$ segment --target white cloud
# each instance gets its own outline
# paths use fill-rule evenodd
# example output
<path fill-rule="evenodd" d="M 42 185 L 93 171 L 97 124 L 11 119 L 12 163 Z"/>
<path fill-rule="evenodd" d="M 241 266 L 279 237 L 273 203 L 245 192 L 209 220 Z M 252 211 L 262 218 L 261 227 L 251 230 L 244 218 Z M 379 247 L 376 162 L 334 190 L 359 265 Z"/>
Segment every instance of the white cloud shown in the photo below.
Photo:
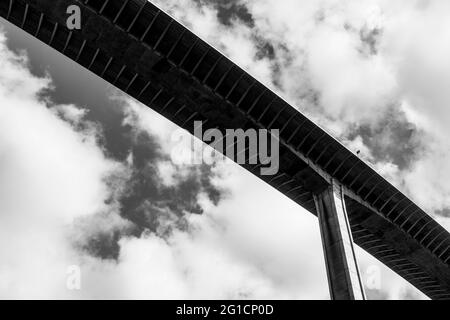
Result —
<path fill-rule="evenodd" d="M 118 273 L 133 283 L 138 283 L 136 291 L 130 289 L 125 295 L 112 293 L 113 297 L 144 298 L 166 297 L 179 298 L 245 298 L 278 299 L 284 298 L 305 299 L 322 299 L 327 297 L 328 292 L 317 222 L 315 217 L 229 160 L 215 162 L 211 183 L 223 190 L 228 190 L 228 196 L 215 207 L 204 193 L 198 194 L 198 202 L 204 210 L 204 214 L 188 216 L 188 232 L 176 230 L 166 241 L 151 235 L 138 239 L 124 239 L 121 243 L 121 254 L 118 265 L 105 263 L 100 271 L 87 264 L 84 269 L 89 275 L 87 294 L 97 291 L 101 294 L 107 292 L 89 283 L 97 277 L 95 272 L 107 273 L 107 279 L 100 282 L 108 285 L 118 281 L 123 288 L 122 278 L 117 278 Z M 148 108 L 130 103 L 131 113 L 126 122 L 157 136 L 167 155 L 176 147 L 178 152 L 191 154 L 191 144 L 178 144 L 170 139 L 175 129 L 173 125 Z M 163 161 L 157 163 L 163 184 L 176 185 L 188 165 L 175 165 L 171 162 Z M 140 260 L 137 264 L 129 262 L 128 250 L 140 250 Z M 135 269 L 135 264 L 145 265 L 144 270 L 149 270 L 144 281 L 141 272 Z M 170 282 L 163 291 L 158 291 L 160 277 Z M 157 265 L 150 265 L 155 263 L 152 257 L 160 256 Z M 163 272 L 151 271 L 156 268 L 163 268 Z M 154 122 L 159 122 L 155 131 Z"/>
<path fill-rule="evenodd" d="M 77 128 L 84 111 L 74 106 L 58 106 L 49 110 L 38 94 L 52 86 L 50 79 L 31 76 L 26 66 L 26 58 L 7 50 L 3 34 L 0 39 L 0 202 L 0 240 L 11 245 L 0 247 L 0 297 L 169 298 L 326 298 L 327 290 L 324 266 L 316 218 L 236 166 L 218 162 L 213 183 L 230 190 L 231 196 L 216 207 L 202 193 L 197 196 L 206 214 L 188 217 L 188 231 L 177 230 L 164 240 L 154 235 L 121 239 L 118 262 L 102 261 L 73 251 L 66 227 L 75 219 L 98 212 L 109 212 L 105 219 L 92 219 L 97 223 L 78 237 L 107 231 L 100 226 L 111 221 L 113 230 L 128 227 L 115 213 L 116 207 L 105 206 L 104 201 L 111 192 L 104 178 L 113 171 L 125 169 L 106 159 L 96 141 L 97 127 Z M 210 6 L 200 7 L 191 0 L 157 2 L 259 79 L 278 91 L 335 134 L 345 138 L 349 131 L 362 124 L 373 126 L 383 125 L 383 118 L 391 108 L 401 108 L 408 120 L 424 132 L 422 142 L 428 146 L 427 151 L 404 172 L 392 163 L 379 162 L 374 165 L 408 191 L 427 209 L 436 210 L 449 206 L 450 189 L 444 183 L 450 175 L 447 118 L 450 99 L 446 85 L 450 81 L 449 48 L 444 39 L 448 36 L 447 1 L 397 1 L 373 0 L 368 2 L 352 1 L 245 1 L 256 23 L 253 29 L 236 20 L 228 28 L 217 21 L 215 9 Z M 169 154 L 174 142 L 169 139 L 176 127 L 134 102 L 129 102 L 130 112 L 126 122 L 157 136 L 164 152 Z M 404 297 L 407 284 L 382 266 L 382 290 L 390 298 Z M 81 263 L 83 279 L 81 292 L 65 291 L 66 266 Z M 164 185 L 174 185 L 184 167 L 165 162 L 156 164 Z M 260 38 L 270 41 L 275 51 L 274 59 L 257 57 Z M 374 160 L 372 152 L 359 137 L 348 142 L 349 146 L 360 149 L 368 159 Z M 362 272 L 377 262 L 360 252 Z M 381 32 L 375 39 L 361 41 L 362 36 L 368 36 L 375 28 Z M 121 193 L 120 179 L 114 187 Z M 448 220 L 441 217 L 441 222 L 448 227 Z"/>
<path fill-rule="evenodd" d="M 6 48 L 4 40 L 1 44 L 2 54 L 0 59 L 4 71 L 0 77 L 1 105 L 0 113 L 1 169 L 0 195 L 1 203 L 1 241 L 11 245 L 0 247 L 1 262 L 0 267 L 0 296 L 7 298 L 268 298 L 324 298 L 327 292 L 319 242 L 315 240 L 316 249 L 311 244 L 311 237 L 318 237 L 314 218 L 246 173 L 232 165 L 237 172 L 227 173 L 230 165 L 222 164 L 217 170 L 231 181 L 219 179 L 213 182 L 238 193 L 217 208 L 203 195 L 199 193 L 199 202 L 209 211 L 203 216 L 190 216 L 189 232 L 176 230 L 167 240 L 148 234 L 140 238 L 123 238 L 120 242 L 119 262 L 104 261 L 76 251 L 73 246 L 97 235 L 127 228 L 127 223 L 114 214 L 117 208 L 105 205 L 103 201 L 113 192 L 108 186 L 121 190 L 121 178 L 115 183 L 106 184 L 105 179 L 118 165 L 106 159 L 90 132 L 81 131 L 71 126 L 78 124 L 85 113 L 73 106 L 57 106 L 50 108 L 38 98 L 39 93 L 50 85 L 49 79 L 40 79 L 30 74 L 25 63 Z M 151 110 L 139 106 L 138 120 L 127 119 L 152 133 L 157 133 L 162 143 L 172 128 L 168 121 L 153 121 Z M 81 291 L 66 290 L 67 268 L 74 264 L 82 267 Z M 276 201 L 281 201 L 278 212 L 269 208 Z M 261 193 L 267 194 L 266 201 L 260 201 Z M 240 193 L 249 183 L 255 185 Z M 166 178 L 173 176 L 169 167 Z M 271 231 L 274 237 L 264 238 Z M 322 268 L 322 274 L 316 272 Z"/>
<path fill-rule="evenodd" d="M 105 208 L 103 201 L 108 197 L 109 191 L 103 179 L 118 166 L 105 158 L 102 151 L 91 136 L 77 131 L 68 123 L 60 119 L 54 110 L 48 107 L 44 101 L 39 98 L 40 93 L 51 86 L 50 79 L 34 77 L 28 70 L 26 57 L 14 54 L 6 47 L 4 34 L 0 32 L 0 135 L 0 240 L 2 244 L 0 248 L 0 296 L 4 298 L 17 298 L 30 297 L 35 298 L 62 297 L 70 295 L 65 286 L 67 267 L 76 262 L 75 256 L 66 238 L 65 228 L 76 218 L 94 213 Z"/>
<path fill-rule="evenodd" d="M 365 57 L 358 51 L 359 39 L 353 34 L 341 29 L 335 30 L 328 27 L 318 27 L 313 38 L 309 43 L 308 50 L 307 69 L 310 75 L 313 89 L 320 92 L 320 102 L 326 113 L 334 119 L 343 122 L 376 124 L 390 106 L 394 96 L 396 84 L 393 76 L 380 56 Z"/>
<path fill-rule="evenodd" d="M 123 238 L 120 243 L 121 247 L 118 263 L 88 259 L 82 267 L 84 279 L 82 295 L 92 298 L 100 297 L 150 299 L 160 298 L 203 299 L 236 299 L 240 298 L 267 299 L 323 299 L 327 297 L 328 292 L 317 223 L 315 218 L 292 202 L 276 193 L 268 186 L 259 182 L 242 169 L 235 166 L 218 169 L 227 177 L 220 184 L 240 191 L 217 207 L 205 204 L 206 213 L 200 216 L 194 215 L 189 216 L 189 232 L 177 230 L 168 238 L 164 240 L 154 235 L 148 234 L 140 238 Z M 272 210 L 275 203 L 277 210 Z"/>
<path fill-rule="evenodd" d="M 243 0 L 254 20 L 254 26 L 251 30 L 240 21 L 226 27 L 211 22 L 215 7 L 206 5 L 200 9 L 193 1 L 185 1 L 181 4 L 174 1 L 159 2 L 162 8 L 167 9 L 205 39 L 209 41 L 266 83 L 273 87 L 277 83 L 281 94 L 329 130 L 345 140 L 350 147 L 360 149 L 364 158 L 371 161 L 376 169 L 408 193 L 425 208 L 433 211 L 447 206 L 448 192 L 444 182 L 448 166 L 444 162 L 448 157 L 448 130 L 445 122 L 448 117 L 446 105 L 450 102 L 446 86 L 450 72 L 448 68 L 448 44 L 440 40 L 447 38 L 446 15 L 448 4 L 444 1 L 429 2 L 419 1 L 393 1 L 375 0 L 366 2 L 354 1 L 277 1 L 273 0 L 253 1 Z M 400 169 L 396 163 L 376 161 L 371 150 L 360 137 L 350 140 L 345 137 L 359 126 L 382 127 L 395 109 L 403 113 L 409 122 L 419 130 L 420 141 L 426 153 L 419 153 L 417 160 L 411 159 L 411 166 Z M 274 46 L 274 60 L 267 59 L 259 60 L 249 46 L 255 48 L 260 44 L 249 33 L 267 40 Z M 384 289 L 391 291 L 404 285 L 402 281 L 389 281 Z M 228 44 L 222 40 L 228 36 L 217 37 L 219 28 L 221 34 L 232 34 L 236 41 Z M 384 136 L 382 144 L 392 144 L 388 137 Z M 203 19 L 209 22 L 207 29 L 203 25 Z M 253 59 L 254 63 L 249 63 L 247 59 Z M 267 69 L 261 72 L 260 67 Z"/>

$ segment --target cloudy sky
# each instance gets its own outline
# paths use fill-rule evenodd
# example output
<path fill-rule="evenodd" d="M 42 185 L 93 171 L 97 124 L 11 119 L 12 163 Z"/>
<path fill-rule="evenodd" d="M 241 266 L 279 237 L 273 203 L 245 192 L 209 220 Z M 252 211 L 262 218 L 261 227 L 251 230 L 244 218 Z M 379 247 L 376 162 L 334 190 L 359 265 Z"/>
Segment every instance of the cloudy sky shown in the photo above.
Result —
<path fill-rule="evenodd" d="M 328 289 L 317 221 L 315 217 L 235 164 L 225 161 L 199 166 L 174 164 L 170 157 L 174 142 L 169 138 L 177 127 L 6 22 L 0 19 L 0 204 L 0 298 L 28 298 L 97 299 L 101 298 L 260 299 L 329 299 Z M 447 87 L 450 82 L 450 2 L 446 0 L 369 0 L 365 1 L 309 0 L 156 0 L 156 4 L 183 23 L 345 143 L 351 150 L 360 150 L 362 156 L 450 231 L 450 134 L 450 91 Z M 424 295 L 358 248 L 357 252 L 369 299 L 422 299 Z M 75 291 L 66 285 L 72 265 L 81 269 L 81 289 Z"/>

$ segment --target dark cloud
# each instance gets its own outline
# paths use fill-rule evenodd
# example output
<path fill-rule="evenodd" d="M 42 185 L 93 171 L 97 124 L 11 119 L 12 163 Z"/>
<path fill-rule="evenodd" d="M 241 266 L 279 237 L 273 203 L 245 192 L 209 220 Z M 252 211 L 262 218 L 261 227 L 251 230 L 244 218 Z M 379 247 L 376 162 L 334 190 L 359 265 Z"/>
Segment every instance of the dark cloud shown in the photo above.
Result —
<path fill-rule="evenodd" d="M 411 123 L 407 121 L 404 115 L 396 106 L 393 106 L 384 117 L 376 126 L 365 125 L 357 126 L 351 129 L 348 137 L 351 141 L 359 135 L 362 139 L 364 144 L 371 150 L 376 162 L 390 162 L 398 166 L 401 171 L 407 169 L 420 158 L 420 154 L 424 151 L 424 147 L 420 138 L 420 133 L 416 127 Z"/>
<path fill-rule="evenodd" d="M 115 260 L 119 257 L 120 251 L 120 247 L 119 242 L 122 237 L 127 236 L 139 236 L 139 231 L 131 226 L 124 228 L 117 226 L 113 226 L 110 228 L 102 228 L 99 224 L 111 224 L 110 214 L 104 213 L 99 213 L 95 215 L 77 219 L 72 227 L 71 242 L 79 251 L 84 252 L 91 256 L 107 260 Z"/>
<path fill-rule="evenodd" d="M 365 28 L 363 28 L 359 33 L 360 38 L 362 45 L 362 47 L 360 51 L 365 54 L 371 55 L 375 55 L 378 54 L 378 48 L 381 36 L 382 36 L 382 30 L 378 28 L 369 29 Z"/>
<path fill-rule="evenodd" d="M 202 6 L 208 5 L 214 7 L 217 11 L 217 17 L 220 23 L 225 24 L 223 25 L 231 26 L 234 20 L 241 22 L 250 27 L 254 27 L 254 20 L 252 15 L 246 6 L 242 4 L 240 0 L 193 0 L 198 4 Z"/>
<path fill-rule="evenodd" d="M 31 72 L 38 76 L 43 76 L 47 73 L 51 75 L 54 90 L 46 93 L 55 104 L 74 104 L 88 110 L 86 120 L 101 123 L 101 128 L 104 138 L 101 142 L 104 146 L 108 156 L 123 162 L 129 154 L 130 139 L 127 134 L 131 129 L 121 125 L 124 118 L 124 110 L 122 102 L 110 98 L 117 91 L 99 77 L 89 72 L 58 52 L 44 45 L 38 40 L 12 25 L 6 22 L 1 24 L 7 32 L 8 44 L 9 48 L 17 53 L 25 49 L 29 58 L 29 67 Z"/>
<path fill-rule="evenodd" d="M 218 204 L 222 197 L 222 191 L 211 184 L 211 180 L 213 176 L 212 167 L 208 165 L 192 166 L 187 168 L 188 174 L 176 176 L 177 183 L 172 186 L 165 186 L 160 180 L 157 164 L 162 161 L 170 161 L 169 156 L 164 153 L 156 138 L 139 128 L 121 124 L 117 127 L 114 135 L 106 134 L 104 136 L 106 150 L 115 155 L 119 154 L 118 160 L 126 155 L 131 155 L 132 159 L 131 163 L 127 163 L 131 173 L 123 183 L 123 191 L 116 195 L 116 199 L 110 201 L 117 201 L 120 208 L 120 216 L 133 224 L 131 229 L 125 229 L 122 234 L 114 230 L 110 232 L 95 234 L 91 241 L 86 242 L 85 250 L 91 254 L 104 258 L 118 258 L 118 242 L 122 236 L 134 236 L 139 237 L 145 232 L 151 231 L 164 238 L 174 229 L 186 229 L 185 214 L 202 214 L 203 210 L 196 200 L 200 192 L 205 192 L 213 204 Z M 116 134 L 120 136 L 119 143 L 113 139 Z"/>
<path fill-rule="evenodd" d="M 214 175 L 211 166 L 207 165 L 192 166 L 187 169 L 189 173 L 176 176 L 177 182 L 172 186 L 167 186 L 161 183 L 157 166 L 160 161 L 168 161 L 169 157 L 164 153 L 155 139 L 147 132 L 134 127 L 128 134 L 130 143 L 129 148 L 133 158 L 132 163 L 128 164 L 131 174 L 118 184 L 112 181 L 112 185 L 121 184 L 121 190 L 110 197 L 109 202 L 118 204 L 120 217 L 131 224 L 126 228 L 118 228 L 85 234 L 78 246 L 87 253 L 103 259 L 118 259 L 119 249 L 118 241 L 125 236 L 139 237 L 144 233 L 150 231 L 164 238 L 168 237 L 174 229 L 186 230 L 188 226 L 185 218 L 187 214 L 202 214 L 203 210 L 197 201 L 198 195 L 203 192 L 207 194 L 212 203 L 217 205 L 223 196 L 223 191 L 211 184 L 211 179 Z M 78 228 L 79 232 L 83 233 L 83 228 Z M 94 215 L 93 220 L 99 219 Z"/>
<path fill-rule="evenodd" d="M 266 58 L 273 60 L 276 58 L 275 53 L 275 49 L 273 45 L 270 42 L 258 37 L 255 39 L 257 50 L 256 57 L 258 60 Z"/>
<path fill-rule="evenodd" d="M 435 213 L 438 215 L 448 218 L 450 218 L 450 208 L 445 208 L 443 209 L 437 210 Z"/>
<path fill-rule="evenodd" d="M 17 52 L 26 50 L 30 58 L 30 70 L 36 75 L 50 74 L 55 89 L 45 93 L 50 102 L 49 107 L 56 104 L 73 104 L 81 107 L 87 111 L 81 124 L 76 124 L 78 130 L 83 130 L 89 125 L 95 125 L 101 132 L 98 141 L 106 156 L 124 164 L 129 167 L 130 173 L 127 177 L 106 176 L 105 180 L 111 187 L 111 196 L 107 203 L 117 203 L 119 215 L 131 224 L 127 228 L 93 229 L 88 226 L 98 224 L 102 221 L 106 223 L 105 218 L 108 214 L 101 212 L 91 217 L 81 218 L 73 227 L 85 237 L 74 240 L 75 246 L 91 255 L 105 259 L 117 259 L 119 252 L 118 241 L 124 236 L 139 236 L 144 232 L 151 231 L 163 236 L 173 228 L 186 228 L 185 214 L 203 214 L 202 208 L 196 201 L 200 192 L 206 193 L 212 202 L 217 205 L 222 197 L 223 191 L 212 185 L 211 180 L 213 176 L 212 167 L 207 165 L 193 166 L 188 169 L 188 174 L 177 177 L 177 184 L 173 186 L 166 186 L 161 183 L 157 166 L 158 162 L 170 160 L 168 155 L 163 152 L 157 140 L 146 131 L 124 123 L 125 118 L 130 114 L 123 99 L 114 98 L 119 92 L 103 80 L 80 67 L 73 62 L 8 23 L 5 27 L 8 34 L 8 47 Z M 231 10 L 227 19 L 236 16 L 246 17 L 239 9 L 234 15 L 234 6 L 216 3 L 223 10 L 221 14 L 226 18 L 226 9 Z M 119 192 L 112 187 L 118 184 L 122 184 Z M 161 228 L 167 221 L 171 221 L 168 228 Z M 126 161 L 132 155 L 132 164 Z"/>

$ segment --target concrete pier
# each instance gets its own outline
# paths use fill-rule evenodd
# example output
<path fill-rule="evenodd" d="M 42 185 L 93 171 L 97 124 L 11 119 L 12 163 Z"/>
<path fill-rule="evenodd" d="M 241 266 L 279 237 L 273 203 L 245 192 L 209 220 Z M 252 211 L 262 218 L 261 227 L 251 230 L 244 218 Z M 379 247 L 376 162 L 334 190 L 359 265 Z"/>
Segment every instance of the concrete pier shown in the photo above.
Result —
<path fill-rule="evenodd" d="M 332 300 L 365 300 L 364 289 L 358 267 L 353 245 L 353 241 L 345 203 L 342 188 L 339 184 L 332 182 L 330 186 L 323 192 L 314 196 L 317 209 L 324 253 L 330 292 L 330 296 Z"/>

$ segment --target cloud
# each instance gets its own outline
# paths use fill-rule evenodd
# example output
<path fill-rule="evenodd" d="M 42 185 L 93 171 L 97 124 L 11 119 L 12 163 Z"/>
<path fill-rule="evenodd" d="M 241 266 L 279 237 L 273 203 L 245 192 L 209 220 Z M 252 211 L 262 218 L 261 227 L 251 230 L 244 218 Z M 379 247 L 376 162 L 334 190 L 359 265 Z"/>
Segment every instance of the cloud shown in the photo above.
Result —
<path fill-rule="evenodd" d="M 90 298 L 122 298 L 153 299 L 157 298 L 204 299 L 281 299 L 285 298 L 302 299 L 322 299 L 327 297 L 326 279 L 316 219 L 310 214 L 305 213 L 289 200 L 273 192 L 269 186 L 260 183 L 248 173 L 236 166 L 225 165 L 219 169 L 227 178 L 220 180 L 222 186 L 238 188 L 241 192 L 215 206 L 205 196 L 199 195 L 199 201 L 205 210 L 203 215 L 186 215 L 189 231 L 175 229 L 168 235 L 162 236 L 148 231 L 140 237 L 124 237 L 119 241 L 120 253 L 117 260 L 98 260 L 88 256 L 82 265 L 83 277 L 83 287 L 82 296 Z M 279 209 L 275 210 L 270 206 L 275 203 Z"/>
<path fill-rule="evenodd" d="M 12 246 L 0 246 L 0 297 L 115 298 L 327 298 L 328 294 L 321 246 L 316 218 L 239 167 L 226 161 L 219 161 L 210 166 L 175 165 L 169 156 L 176 142 L 171 139 L 175 126 L 145 107 L 121 95 L 109 102 L 120 110 L 114 117 L 115 128 L 96 111 L 95 106 L 55 105 L 51 98 L 52 83 L 49 76 L 37 77 L 30 73 L 26 56 L 15 54 L 7 48 L 3 34 L 0 39 L 0 142 L 0 239 Z M 448 91 L 445 87 L 449 76 L 446 44 L 435 40 L 435 34 L 446 37 L 445 2 L 404 1 L 398 2 L 375 0 L 363 4 L 358 1 L 234 1 L 228 5 L 215 1 L 155 1 L 259 79 L 340 138 L 350 147 L 361 151 L 361 156 L 432 212 L 443 213 L 449 206 L 449 188 L 442 182 L 450 173 L 446 160 L 449 156 L 447 118 Z M 380 267 L 381 287 L 368 290 L 372 298 L 421 298 L 407 283 L 362 251 L 358 251 L 365 280 L 372 276 L 366 272 L 372 266 Z M 76 263 L 82 267 L 82 291 L 73 292 L 66 289 L 66 267 Z M 448 219 L 439 216 L 440 221 L 448 228 Z"/>
<path fill-rule="evenodd" d="M 196 224 L 184 220 L 183 215 L 192 211 L 215 208 L 220 195 L 208 178 L 216 176 L 209 168 L 188 166 L 172 183 L 159 185 L 160 167 L 173 166 L 164 152 L 164 133 L 172 130 L 169 124 L 166 129 L 158 121 L 153 122 L 159 129 L 139 117 L 144 114 L 148 120 L 155 114 L 141 106 L 138 114 L 132 101 L 124 100 L 123 105 L 128 111 L 122 125 L 133 128 L 127 132 L 131 138 L 129 157 L 121 163 L 108 159 L 105 154 L 101 124 L 88 121 L 89 110 L 72 105 L 55 105 L 44 92 L 51 89 L 51 79 L 39 78 L 30 73 L 26 56 L 18 56 L 7 48 L 3 36 L 0 48 L 3 72 L 0 79 L 1 105 L 0 117 L 1 167 L 2 181 L 0 185 L 1 213 L 1 235 L 3 243 L 12 243 L 1 247 L 0 296 L 8 298 L 105 298 L 111 294 L 126 298 L 197 297 L 218 296 L 225 297 L 256 296 L 275 297 L 274 293 L 265 285 L 271 282 L 264 273 L 255 271 L 257 267 L 254 263 L 236 261 L 236 257 L 231 248 L 226 251 L 218 238 L 210 245 L 216 227 L 209 226 L 210 220 L 205 214 Z M 82 269 L 82 291 L 70 291 L 66 289 L 67 267 L 78 264 Z M 178 264 L 193 274 L 186 279 Z M 200 231 L 196 233 L 187 232 L 183 224 Z M 216 274 L 209 275 L 204 271 L 213 267 Z M 161 286 L 170 283 L 165 293 Z"/>
<path fill-rule="evenodd" d="M 449 76 L 447 46 L 436 39 L 444 39 L 448 30 L 444 12 L 448 4 L 444 2 L 406 1 L 395 2 L 376 0 L 362 3 L 358 1 L 272 1 L 238 1 L 238 5 L 244 6 L 250 23 L 245 23 L 237 16 L 225 22 L 220 19 L 224 9 L 219 5 L 185 0 L 181 3 L 173 1 L 156 2 L 258 78 L 268 85 L 309 116 L 345 142 L 350 148 L 362 151 L 361 156 L 401 189 L 407 193 L 433 215 L 447 212 L 448 189 L 439 177 L 446 177 L 449 166 L 444 163 L 448 156 L 448 132 L 444 124 L 447 115 L 448 91 L 444 88 Z M 392 286 L 388 285 L 386 297 L 398 297 L 402 295 L 391 294 L 394 287 L 405 287 L 391 280 Z M 265 55 L 258 51 L 261 47 L 270 48 Z M 226 43 L 229 34 L 235 41 Z"/>
<path fill-rule="evenodd" d="M 448 106 L 450 99 L 446 85 L 450 79 L 449 53 L 450 47 L 443 39 L 448 38 L 448 20 L 445 16 L 449 5 L 446 1 L 401 1 L 394 3 L 382 0 L 375 0 L 363 3 L 356 1 L 283 1 L 265 0 L 256 2 L 243 0 L 234 5 L 244 6 L 252 24 L 243 23 L 237 16 L 224 24 L 219 18 L 225 9 L 214 4 L 199 6 L 197 2 L 185 0 L 181 3 L 164 1 L 159 4 L 188 25 L 205 39 L 221 49 L 231 58 L 285 97 L 300 109 L 350 146 L 359 144 L 351 141 L 356 138 L 365 145 L 368 152 L 361 155 L 382 171 L 386 171 L 396 184 L 433 214 L 448 207 L 448 188 L 438 180 L 431 182 L 421 182 L 428 187 L 420 188 L 417 181 L 426 176 L 447 176 L 447 166 L 443 161 L 448 158 Z M 258 52 L 262 42 L 271 48 L 270 53 L 261 57 Z M 427 198 L 428 190 L 435 196 Z"/>
<path fill-rule="evenodd" d="M 119 168 L 118 164 L 105 158 L 90 132 L 79 131 L 61 118 L 42 96 L 43 92 L 51 88 L 50 78 L 41 78 L 33 76 L 28 69 L 28 62 L 25 55 L 17 55 L 7 48 L 5 34 L 0 32 L 0 108 L 0 240 L 2 244 L 0 248 L 0 296 L 4 298 L 21 298 L 25 297 L 40 298 L 68 296 L 65 285 L 67 267 L 73 263 L 75 255 L 66 238 L 65 227 L 78 217 L 85 216 L 106 208 L 104 201 L 109 196 L 109 191 L 104 181 L 105 177 Z M 67 115 L 79 114 L 73 105 L 57 109 Z"/>
<path fill-rule="evenodd" d="M 255 2 L 244 1 L 253 18 L 255 27 L 252 32 L 262 34 L 272 42 L 275 51 L 273 63 L 280 66 L 277 81 L 283 94 L 320 123 L 351 146 L 351 140 L 359 137 L 370 150 L 370 155 L 364 154 L 379 170 L 390 172 L 388 177 L 432 214 L 448 208 L 449 190 L 445 183 L 449 166 L 445 161 L 449 156 L 448 106 L 450 99 L 446 85 L 450 81 L 449 44 L 441 39 L 448 38 L 448 3 L 444 1 L 371 1 L 363 3 L 356 1 L 296 1 L 280 3 L 276 1 L 268 0 Z"/>
<path fill-rule="evenodd" d="M 162 183 L 157 189 L 176 188 L 179 192 L 191 187 L 184 185 L 187 177 L 209 180 L 210 187 L 198 189 L 193 193 L 203 215 L 178 215 L 171 204 L 164 208 L 163 196 L 151 196 L 139 216 L 151 215 L 157 224 L 157 228 L 147 228 L 137 237 L 124 235 L 116 240 L 120 248 L 116 259 L 99 262 L 91 256 L 82 267 L 86 278 L 84 293 L 89 297 L 98 297 L 103 294 L 111 297 L 142 298 L 168 297 L 179 298 L 323 298 L 327 296 L 326 279 L 316 218 L 254 177 L 243 169 L 228 160 L 215 162 L 206 173 L 200 169 L 204 166 L 178 165 L 163 157 L 150 162 L 156 164 Z M 177 129 L 150 109 L 129 101 L 127 105 L 128 113 L 125 123 L 134 127 L 137 132 L 143 130 L 153 135 L 160 145 L 164 154 L 169 155 L 172 148 L 180 146 L 170 138 Z M 219 203 L 208 192 L 212 189 L 220 190 L 221 195 Z M 162 291 L 159 285 L 161 279 L 169 282 Z M 111 285 L 120 287 L 122 291 L 107 290 Z M 179 196 L 172 196 L 170 203 L 180 201 Z M 185 145 L 186 151 L 190 151 L 191 145 Z M 123 214 L 129 214 L 123 207 Z"/>

